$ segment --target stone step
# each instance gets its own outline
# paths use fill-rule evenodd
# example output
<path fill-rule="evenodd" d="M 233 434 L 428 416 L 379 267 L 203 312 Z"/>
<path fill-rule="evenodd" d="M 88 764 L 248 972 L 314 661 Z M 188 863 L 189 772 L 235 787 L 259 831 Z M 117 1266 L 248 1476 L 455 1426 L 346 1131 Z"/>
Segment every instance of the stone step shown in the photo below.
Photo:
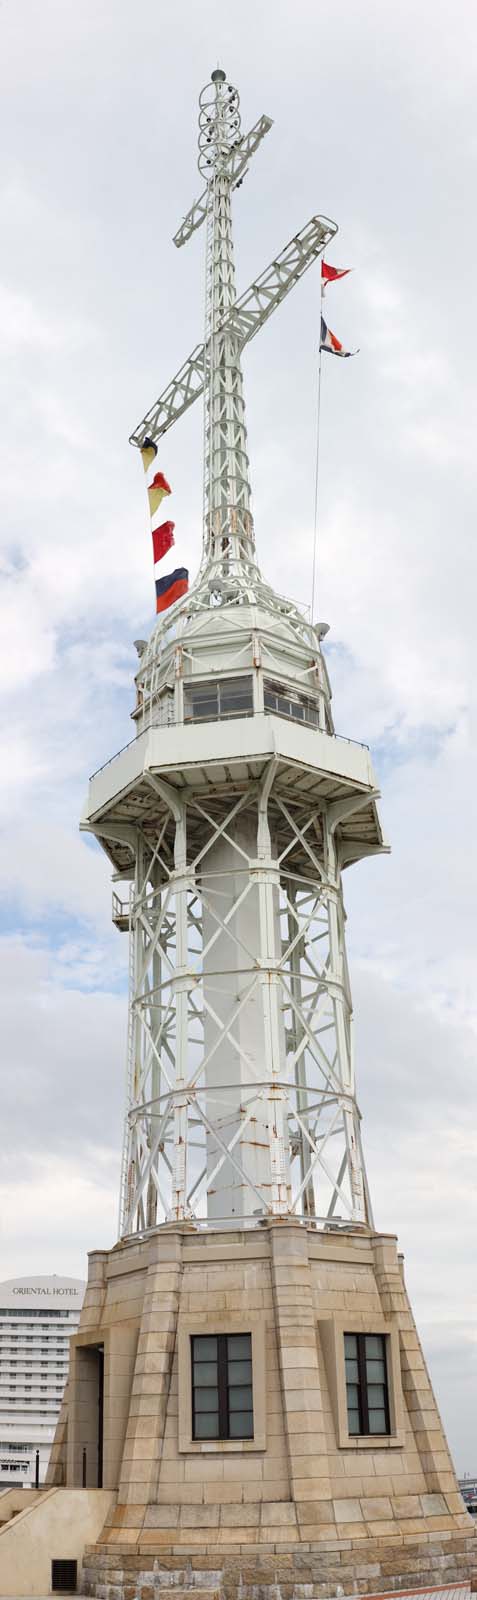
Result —
<path fill-rule="evenodd" d="M 203 1587 L 190 1583 L 182 1587 L 172 1582 L 168 1587 L 171 1600 L 220 1600 L 220 1587 L 209 1588 Z M 140 1574 L 135 1587 L 137 1600 L 155 1600 L 160 1592 L 164 1596 L 166 1585 L 152 1584 L 150 1578 L 142 1582 Z"/>

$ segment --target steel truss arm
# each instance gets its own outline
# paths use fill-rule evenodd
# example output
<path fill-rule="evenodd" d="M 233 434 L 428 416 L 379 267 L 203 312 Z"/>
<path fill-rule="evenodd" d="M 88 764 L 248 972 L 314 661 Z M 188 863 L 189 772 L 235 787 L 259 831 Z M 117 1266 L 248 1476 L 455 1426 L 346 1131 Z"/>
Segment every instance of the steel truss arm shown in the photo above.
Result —
<path fill-rule="evenodd" d="M 236 187 L 245 174 L 248 162 L 273 124 L 272 120 L 264 114 L 248 133 L 241 138 L 224 159 L 222 170 L 229 178 L 231 187 Z M 204 222 L 207 212 L 208 191 L 207 187 L 190 209 L 172 240 L 178 248 L 184 245 L 192 235 Z"/>
<path fill-rule="evenodd" d="M 241 349 L 260 329 L 313 262 L 324 250 L 337 231 L 337 225 L 328 219 L 314 216 L 285 247 L 236 302 L 225 318 L 219 331 L 233 333 L 240 341 Z"/>
<path fill-rule="evenodd" d="M 325 218 L 313 217 L 239 298 L 218 327 L 218 336 L 227 333 L 237 339 L 238 354 L 262 327 L 316 258 L 321 254 L 337 230 L 336 224 Z M 155 441 L 165 433 L 202 393 L 204 386 L 205 352 L 202 345 L 197 346 L 168 386 L 130 436 L 130 442 L 140 448 L 146 437 Z"/>

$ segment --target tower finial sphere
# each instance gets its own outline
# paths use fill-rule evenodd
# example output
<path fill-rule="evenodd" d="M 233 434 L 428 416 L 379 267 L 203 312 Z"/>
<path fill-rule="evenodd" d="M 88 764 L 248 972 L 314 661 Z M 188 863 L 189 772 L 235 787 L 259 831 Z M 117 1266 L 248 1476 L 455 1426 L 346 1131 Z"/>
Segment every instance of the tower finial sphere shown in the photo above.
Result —
<path fill-rule="evenodd" d="M 211 82 L 225 82 L 226 78 L 225 72 L 222 69 L 218 68 L 212 72 L 211 77 Z"/>

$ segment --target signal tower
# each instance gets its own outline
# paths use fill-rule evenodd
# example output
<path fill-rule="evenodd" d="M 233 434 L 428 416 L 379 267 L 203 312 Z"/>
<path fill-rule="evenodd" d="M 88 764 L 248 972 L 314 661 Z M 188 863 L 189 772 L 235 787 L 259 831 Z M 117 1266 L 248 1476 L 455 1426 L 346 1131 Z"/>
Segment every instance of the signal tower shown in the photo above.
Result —
<path fill-rule="evenodd" d="M 117 872 L 135 870 L 130 901 L 116 902 L 116 920 L 131 931 L 131 978 L 128 1087 L 120 1220 L 120 1236 L 166 1221 L 185 1219 L 215 1226 L 288 1215 L 357 1225 L 370 1221 L 353 1070 L 351 1001 L 345 949 L 342 868 L 383 845 L 368 750 L 334 736 L 328 678 L 320 644 L 324 631 L 265 583 L 257 566 L 240 353 L 335 234 L 336 224 L 315 216 L 241 298 L 236 298 L 230 196 L 271 124 L 264 116 L 242 140 L 238 94 L 219 69 L 200 97 L 199 167 L 208 184 L 175 237 L 180 247 L 203 221 L 207 239 L 205 340 L 131 436 L 135 445 L 158 440 L 203 388 L 205 398 L 203 551 L 199 576 L 185 602 L 159 621 L 141 655 L 138 676 L 138 742 L 131 759 L 148 749 L 141 776 L 118 801 L 114 762 L 107 768 L 108 812 L 114 827 L 134 829 L 126 843 L 108 836 L 104 804 L 99 821 L 93 780 L 90 821 L 105 842 Z"/>
<path fill-rule="evenodd" d="M 132 1584 L 225 1586 L 247 1598 L 255 1584 L 272 1600 L 285 1573 L 291 1597 L 308 1581 L 321 1596 L 382 1590 L 464 1581 L 474 1546 L 415 1328 L 394 1238 L 375 1232 L 366 1178 L 355 1084 L 342 881 L 344 869 L 385 848 L 376 806 L 378 797 L 367 746 L 335 735 L 322 639 L 327 630 L 263 580 L 254 545 L 241 352 L 334 237 L 337 224 L 315 215 L 240 297 L 236 298 L 230 199 L 272 123 L 265 116 L 243 137 L 238 93 L 218 68 L 200 98 L 199 167 L 206 185 L 174 238 L 179 248 L 204 223 L 206 246 L 205 337 L 132 434 L 132 444 L 157 443 L 199 395 L 204 394 L 203 552 L 196 582 L 138 645 L 136 738 L 92 778 L 82 825 L 98 837 L 114 868 L 113 919 L 130 937 L 127 1093 L 118 1244 L 94 1253 L 49 1482 L 111 1489 L 109 1522 L 85 1559 L 87 1592 L 121 1600 Z"/>

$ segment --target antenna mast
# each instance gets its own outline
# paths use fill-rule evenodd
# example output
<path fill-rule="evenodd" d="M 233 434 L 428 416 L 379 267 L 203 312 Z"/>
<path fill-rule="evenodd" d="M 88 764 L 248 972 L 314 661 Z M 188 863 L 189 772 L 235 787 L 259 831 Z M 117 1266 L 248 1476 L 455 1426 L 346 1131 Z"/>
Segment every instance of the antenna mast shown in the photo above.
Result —
<path fill-rule="evenodd" d="M 251 498 L 239 336 L 236 330 L 227 325 L 227 315 L 236 301 L 231 206 L 231 190 L 235 183 L 230 160 L 233 150 L 240 147 L 240 104 L 238 92 L 226 79 L 225 73 L 218 68 L 200 95 L 198 168 L 207 183 L 205 354 L 204 500 L 204 557 L 207 564 L 222 559 L 225 551 L 231 560 L 254 560 L 255 548 L 250 502 Z"/>

